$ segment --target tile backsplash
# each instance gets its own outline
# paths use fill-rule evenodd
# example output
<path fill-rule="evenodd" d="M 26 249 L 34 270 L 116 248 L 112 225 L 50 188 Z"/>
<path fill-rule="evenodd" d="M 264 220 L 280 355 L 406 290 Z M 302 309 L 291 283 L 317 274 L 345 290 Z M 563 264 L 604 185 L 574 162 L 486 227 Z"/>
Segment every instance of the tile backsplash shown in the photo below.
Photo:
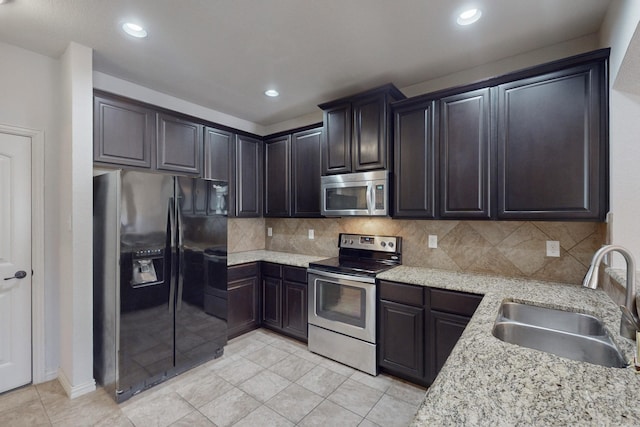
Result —
<path fill-rule="evenodd" d="M 606 241 L 606 224 L 590 222 L 470 221 L 393 220 L 388 218 L 334 218 L 312 219 L 229 219 L 229 252 L 262 249 L 331 257 L 337 255 L 337 241 L 339 232 L 388 235 L 398 235 L 403 237 L 403 265 L 414 266 L 515 277 L 519 277 L 578 284 L 584 277 L 593 254 Z M 546 257 L 546 240 L 560 241 L 560 257 Z M 438 249 L 428 248 L 428 235 L 438 235 Z M 266 227 L 273 227 L 273 237 L 266 237 Z M 309 229 L 314 229 L 314 239 L 308 239 Z"/>

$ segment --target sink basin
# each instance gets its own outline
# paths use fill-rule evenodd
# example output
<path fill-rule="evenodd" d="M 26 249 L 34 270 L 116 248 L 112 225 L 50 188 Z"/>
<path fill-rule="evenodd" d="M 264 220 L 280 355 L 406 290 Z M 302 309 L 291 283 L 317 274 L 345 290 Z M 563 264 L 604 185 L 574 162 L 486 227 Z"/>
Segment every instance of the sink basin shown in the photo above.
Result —
<path fill-rule="evenodd" d="M 590 315 L 513 302 L 503 302 L 500 309 L 492 331 L 494 336 L 503 341 L 529 348 L 543 351 L 571 359 L 605 366 L 622 368 L 627 366 L 627 362 L 612 340 L 602 321 Z"/>

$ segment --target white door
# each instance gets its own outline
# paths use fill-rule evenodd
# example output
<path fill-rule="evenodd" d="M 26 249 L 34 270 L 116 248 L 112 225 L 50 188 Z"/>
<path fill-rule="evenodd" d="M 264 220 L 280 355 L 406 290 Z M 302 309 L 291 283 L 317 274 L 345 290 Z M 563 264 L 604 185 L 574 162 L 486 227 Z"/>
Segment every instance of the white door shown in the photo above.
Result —
<path fill-rule="evenodd" d="M 31 382 L 32 378 L 31 330 L 31 138 L 0 132 L 0 393 Z"/>

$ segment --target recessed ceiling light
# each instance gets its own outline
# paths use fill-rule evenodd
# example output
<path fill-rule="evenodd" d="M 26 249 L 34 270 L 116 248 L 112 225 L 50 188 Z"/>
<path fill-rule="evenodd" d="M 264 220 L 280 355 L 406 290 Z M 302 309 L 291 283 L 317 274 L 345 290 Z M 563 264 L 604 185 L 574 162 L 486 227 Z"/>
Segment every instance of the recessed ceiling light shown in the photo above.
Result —
<path fill-rule="evenodd" d="M 143 38 L 147 37 L 147 31 L 141 26 L 137 24 L 129 22 L 125 22 L 122 26 L 123 31 L 132 36 L 138 38 Z"/>
<path fill-rule="evenodd" d="M 273 89 L 269 89 L 264 92 L 266 96 L 271 97 L 277 97 L 279 96 L 279 92 L 277 90 Z"/>
<path fill-rule="evenodd" d="M 458 15 L 456 22 L 460 25 L 464 26 L 472 24 L 479 20 L 483 13 L 477 8 L 473 8 L 464 11 Z"/>

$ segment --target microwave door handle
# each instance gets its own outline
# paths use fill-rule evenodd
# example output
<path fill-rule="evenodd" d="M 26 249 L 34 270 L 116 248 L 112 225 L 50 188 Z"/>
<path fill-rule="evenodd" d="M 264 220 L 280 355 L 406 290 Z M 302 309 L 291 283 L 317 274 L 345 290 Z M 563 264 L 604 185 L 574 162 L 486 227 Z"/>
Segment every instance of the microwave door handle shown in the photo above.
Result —
<path fill-rule="evenodd" d="M 367 195 L 366 193 L 367 205 L 368 213 L 372 216 L 374 212 L 374 208 L 373 191 L 373 184 L 368 182 L 367 187 Z"/>

